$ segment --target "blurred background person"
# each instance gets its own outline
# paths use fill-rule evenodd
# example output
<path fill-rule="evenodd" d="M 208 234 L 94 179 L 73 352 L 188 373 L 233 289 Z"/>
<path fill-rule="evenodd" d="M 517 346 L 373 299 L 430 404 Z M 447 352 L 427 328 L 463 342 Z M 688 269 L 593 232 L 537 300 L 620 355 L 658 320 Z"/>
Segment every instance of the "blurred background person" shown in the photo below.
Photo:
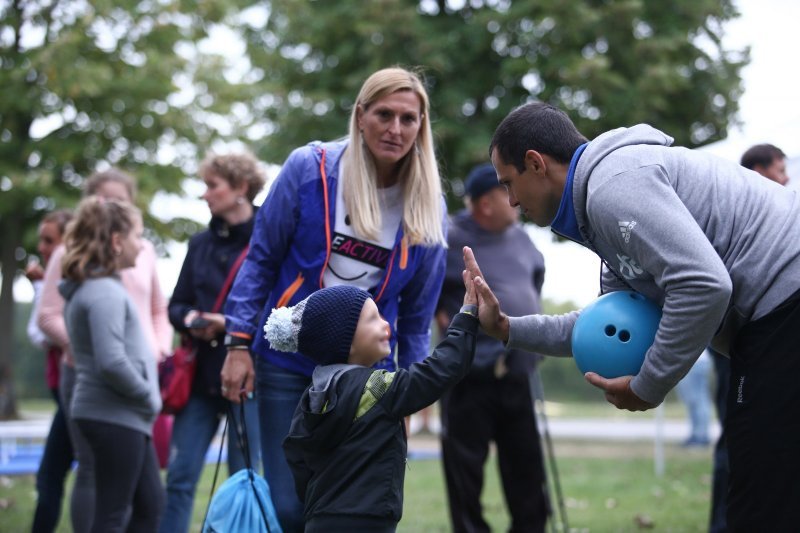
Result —
<path fill-rule="evenodd" d="M 705 350 L 699 357 L 686 375 L 676 386 L 677 392 L 686 409 L 689 420 L 690 434 L 682 444 L 686 447 L 706 447 L 711 443 L 709 434 L 711 419 L 712 405 L 710 387 L 710 378 L 712 366 L 711 357 Z"/>
<path fill-rule="evenodd" d="M 322 287 L 348 284 L 370 291 L 384 319 L 390 324 L 392 354 L 397 347 L 397 364 L 405 368 L 429 354 L 430 326 L 444 273 L 445 261 L 445 212 L 430 125 L 428 96 L 419 75 L 399 67 L 376 71 L 362 85 L 351 114 L 348 139 L 326 143 L 315 142 L 291 152 L 256 218 L 250 251 L 229 296 L 225 309 L 228 353 L 222 372 L 222 391 L 231 401 L 240 401 L 241 391 L 252 392 L 255 379 L 265 474 L 282 528 L 290 532 L 303 530 L 303 507 L 294 490 L 294 481 L 281 446 L 302 393 L 309 384 L 315 363 L 302 355 L 275 351 L 262 337 L 265 318 L 273 308 L 294 305 Z M 392 355 L 377 366 L 391 370 L 396 366 Z"/>
<path fill-rule="evenodd" d="M 781 149 L 771 144 L 758 144 L 749 148 L 741 157 L 740 164 L 746 168 L 753 170 L 765 177 L 783 186 L 787 185 L 790 179 L 787 173 L 786 162 L 786 155 Z"/>
<path fill-rule="evenodd" d="M 484 469 L 492 440 L 496 446 L 500 477 L 511 520 L 509 531 L 544 531 L 548 515 L 545 472 L 539 435 L 533 408 L 532 383 L 539 355 L 505 348 L 502 342 L 481 332 L 478 337 L 473 365 L 467 376 L 448 391 L 440 401 L 442 457 L 452 529 L 455 533 L 489 532 L 490 528 L 483 516 L 480 498 L 484 482 Z M 491 163 L 474 167 L 466 179 L 467 209 L 453 216 L 448 234 L 447 269 L 436 314 L 438 327 L 443 333 L 460 307 L 463 294 L 463 246 L 470 246 L 481 265 L 483 274 L 504 308 L 513 316 L 529 315 L 541 312 L 540 294 L 545 274 L 544 259 L 518 221 L 518 210 L 510 205 L 507 191 L 500 183 Z"/>
<path fill-rule="evenodd" d="M 63 261 L 63 279 L 58 290 L 65 299 L 64 318 L 70 340 L 76 375 L 70 413 L 78 432 L 89 446 L 92 458 L 96 493 L 92 531 L 96 533 L 115 532 L 151 532 L 156 529 L 163 507 L 164 497 L 155 450 L 151 442 L 152 426 L 162 407 L 155 358 L 139 321 L 137 310 L 120 280 L 119 271 L 134 266 L 138 255 L 143 248 L 141 213 L 130 204 L 93 196 L 82 200 L 65 236 L 66 251 Z"/>
<path fill-rule="evenodd" d="M 45 271 L 38 315 L 38 325 L 45 334 L 64 351 L 64 355 L 61 367 L 60 388 L 62 403 L 78 465 L 70 501 L 70 517 L 74 533 L 83 533 L 91 530 L 94 513 L 95 490 L 92 457 L 88 445 L 71 422 L 70 406 L 75 382 L 75 373 L 70 346 L 70 340 L 63 317 L 64 300 L 57 289 L 62 277 L 61 263 L 65 251 L 63 245 L 56 248 Z M 132 300 L 138 313 L 142 334 L 150 347 L 150 352 L 157 358 L 164 357 L 171 351 L 173 331 L 167 316 L 167 303 L 159 283 L 156 268 L 156 253 L 152 243 L 144 239 L 142 252 L 137 255 L 135 266 L 123 269 L 119 273 L 123 284 Z M 116 200 L 133 203 L 135 196 L 135 181 L 131 175 L 115 167 L 90 175 L 84 186 L 84 196 L 95 195 L 108 200 Z"/>
<path fill-rule="evenodd" d="M 57 527 L 60 516 L 66 476 L 72 464 L 74 456 L 59 393 L 59 368 L 62 352 L 58 345 L 51 342 L 38 326 L 37 317 L 44 269 L 49 263 L 54 250 L 61 244 L 66 227 L 73 215 L 69 210 L 61 209 L 45 215 L 39 225 L 37 249 L 40 260 L 29 263 L 25 272 L 33 287 L 34 293 L 32 311 L 27 326 L 27 333 L 31 343 L 45 350 L 45 376 L 46 382 L 56 404 L 56 408 L 47 437 L 36 477 L 37 501 L 33 519 L 32 532 L 37 533 L 50 533 Z"/>
<path fill-rule="evenodd" d="M 167 507 L 159 530 L 166 533 L 185 532 L 189 530 L 197 481 L 203 469 L 206 452 L 219 426 L 220 419 L 229 412 L 229 402 L 221 394 L 220 372 L 226 355 L 224 344 L 225 319 L 221 311 L 211 312 L 215 306 L 225 282 L 233 269 L 240 264 L 239 257 L 246 251 L 253 229 L 255 208 L 251 202 L 264 186 L 265 176 L 256 159 L 250 154 L 211 155 L 200 164 L 199 175 L 207 187 L 202 197 L 207 203 L 211 214 L 209 228 L 191 237 L 183 265 L 169 304 L 170 321 L 178 332 L 190 335 L 196 350 L 197 364 L 188 405 L 175 416 L 167 475 Z M 255 399 L 245 400 L 245 424 L 250 445 L 250 464 L 259 471 L 259 450 L 258 416 Z M 233 409 L 235 420 L 231 420 L 228 427 L 228 466 L 230 475 L 247 466 L 236 433 L 236 425 L 241 426 L 238 409 Z"/>

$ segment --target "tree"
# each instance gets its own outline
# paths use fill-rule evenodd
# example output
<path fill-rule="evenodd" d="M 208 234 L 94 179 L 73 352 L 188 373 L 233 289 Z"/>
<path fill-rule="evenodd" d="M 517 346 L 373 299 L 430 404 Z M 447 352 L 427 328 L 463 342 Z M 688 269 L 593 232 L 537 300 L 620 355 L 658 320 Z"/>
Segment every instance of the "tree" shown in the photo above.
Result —
<path fill-rule="evenodd" d="M 0 339 L 12 338 L 14 309 L 12 286 L 27 251 L 32 249 L 36 225 L 43 213 L 55 207 L 74 205 L 86 175 L 113 164 L 131 170 L 139 178 L 139 206 L 146 209 L 157 190 L 178 192 L 186 171 L 192 170 L 199 146 L 209 143 L 219 132 L 215 125 L 230 112 L 231 97 L 237 89 L 222 76 L 228 66 L 220 55 L 201 54 L 196 45 L 238 5 L 230 0 L 178 0 L 153 2 L 132 0 L 14 0 L 0 3 L 0 83 L 4 93 L 0 103 L 0 236 L 0 263 L 3 269 L 0 296 Z M 0 419 L 16 416 L 9 341 L 0 343 Z M 149 215 L 145 223 L 156 235 L 177 237 L 193 229 L 180 220 L 163 222 Z"/>
<path fill-rule="evenodd" d="M 473 164 L 488 160 L 488 142 L 495 127 L 512 108 L 530 100 L 545 101 L 566 109 L 582 132 L 590 138 L 607 129 L 645 121 L 674 135 L 676 143 L 692 147 L 725 137 L 728 125 L 735 120 L 741 88 L 739 72 L 748 60 L 748 51 L 730 52 L 720 46 L 724 23 L 738 15 L 729 0 L 678 0 L 671 2 L 576 0 L 544 0 L 537 2 L 514 2 L 510 0 L 395 0 L 316 2 L 273 0 L 263 26 L 245 28 L 244 32 L 257 77 L 258 96 L 253 99 L 253 124 L 270 133 L 259 154 L 266 159 L 279 164 L 291 149 L 313 139 L 333 139 L 346 134 L 347 118 L 361 83 L 372 71 L 395 64 L 424 67 L 432 104 L 432 119 L 445 179 L 458 189 L 459 180 Z"/>

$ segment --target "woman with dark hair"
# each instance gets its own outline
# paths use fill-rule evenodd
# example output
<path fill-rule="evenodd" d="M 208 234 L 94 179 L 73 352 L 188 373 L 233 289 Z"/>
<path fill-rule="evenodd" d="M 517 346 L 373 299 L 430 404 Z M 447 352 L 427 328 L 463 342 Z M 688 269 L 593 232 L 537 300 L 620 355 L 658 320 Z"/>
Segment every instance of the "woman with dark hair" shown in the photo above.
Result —
<path fill-rule="evenodd" d="M 44 217 L 39 225 L 37 250 L 40 255 L 40 261 L 31 262 L 26 269 L 26 275 L 33 285 L 34 293 L 33 306 L 27 328 L 28 337 L 33 344 L 46 350 L 45 373 L 46 382 L 56 403 L 56 409 L 46 441 L 36 477 L 37 503 L 33 519 L 32 533 L 50 533 L 56 529 L 61 512 L 65 478 L 73 462 L 74 454 L 59 393 L 59 368 L 62 356 L 62 351 L 58 344 L 50 340 L 37 325 L 37 318 L 45 268 L 49 263 L 54 251 L 61 243 L 68 223 L 72 217 L 72 212 L 63 208 L 49 213 Z"/>

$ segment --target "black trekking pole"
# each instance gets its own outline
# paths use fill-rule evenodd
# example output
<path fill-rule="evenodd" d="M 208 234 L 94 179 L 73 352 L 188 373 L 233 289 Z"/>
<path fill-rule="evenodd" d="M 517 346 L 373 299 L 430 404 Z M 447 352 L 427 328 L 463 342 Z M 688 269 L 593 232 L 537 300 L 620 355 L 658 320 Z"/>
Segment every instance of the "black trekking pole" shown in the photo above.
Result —
<path fill-rule="evenodd" d="M 548 496 L 552 503 L 552 499 L 551 482 L 555 492 L 558 505 L 558 511 L 560 522 L 560 531 L 569 533 L 569 529 L 566 510 L 556 463 L 553 445 L 546 414 L 544 392 L 543 384 L 538 370 L 534 369 L 532 373 L 533 375 L 531 382 L 532 396 L 534 411 L 542 424 L 542 438 L 545 450 L 547 456 L 546 465 L 551 474 L 546 481 Z M 559 531 L 551 520 L 550 529 L 554 532 Z M 556 514 L 554 510 L 554 518 Z"/>

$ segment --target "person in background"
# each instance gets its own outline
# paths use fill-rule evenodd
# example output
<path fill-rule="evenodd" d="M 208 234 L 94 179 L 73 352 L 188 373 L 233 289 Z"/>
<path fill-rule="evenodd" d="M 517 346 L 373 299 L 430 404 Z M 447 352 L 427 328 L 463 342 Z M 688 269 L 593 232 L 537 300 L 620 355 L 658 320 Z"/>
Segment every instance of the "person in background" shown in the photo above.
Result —
<path fill-rule="evenodd" d="M 740 164 L 783 186 L 787 185 L 790 179 L 787 173 L 786 166 L 786 155 L 781 149 L 771 144 L 758 144 L 749 148 L 741 157 Z"/>
<path fill-rule="evenodd" d="M 143 248 L 141 214 L 130 204 L 93 196 L 83 199 L 65 236 L 66 253 L 63 260 L 63 281 L 58 288 L 65 299 L 64 316 L 75 366 L 76 377 L 70 415 L 78 431 L 89 446 L 94 466 L 94 484 L 96 491 L 92 532 L 151 532 L 156 530 L 163 507 L 164 497 L 155 450 L 151 438 L 153 423 L 162 407 L 155 358 L 139 321 L 138 313 L 119 276 L 120 271 L 134 266 L 138 255 Z"/>
<path fill-rule="evenodd" d="M 297 304 L 319 288 L 347 284 L 369 291 L 391 329 L 392 354 L 397 347 L 397 363 L 402 369 L 422 359 L 429 351 L 430 327 L 445 268 L 445 211 L 429 120 L 428 97 L 419 75 L 401 68 L 387 68 L 370 75 L 361 88 L 351 114 L 349 138 L 334 142 L 315 142 L 292 151 L 257 215 L 249 252 L 230 294 L 225 307 L 228 353 L 222 371 L 222 392 L 232 401 L 239 402 L 242 394 L 251 392 L 256 384 L 265 476 L 271 488 L 277 515 L 284 531 L 303 531 L 303 508 L 294 491 L 292 476 L 280 446 L 288 433 L 293 412 L 310 381 L 315 362 L 307 357 L 275 351 L 258 331 L 271 309 Z M 378 366 L 391 371 L 397 366 L 393 357 L 386 357 Z"/>
<path fill-rule="evenodd" d="M 225 282 L 241 254 L 245 253 L 252 233 L 255 209 L 252 202 L 265 183 L 265 176 L 256 159 L 250 153 L 207 156 L 200 165 L 199 175 L 207 187 L 203 196 L 211 213 L 209 228 L 191 237 L 181 271 L 169 304 L 170 321 L 179 333 L 190 335 L 196 349 L 197 365 L 188 404 L 175 417 L 170 448 L 170 459 L 167 472 L 167 505 L 160 529 L 163 533 L 176 533 L 189 531 L 197 481 L 203 469 L 206 452 L 217 430 L 221 418 L 229 412 L 229 402 L 222 396 L 220 388 L 220 371 L 226 355 L 223 343 L 225 320 L 221 312 L 212 312 Z M 244 423 L 238 419 L 240 410 L 236 409 L 228 427 L 228 468 L 231 475 L 247 466 L 235 429 Z M 245 424 L 250 445 L 250 464 L 259 471 L 258 420 L 255 399 L 245 400 Z"/>
<path fill-rule="evenodd" d="M 710 443 L 709 433 L 711 418 L 711 400 L 709 382 L 712 365 L 711 357 L 707 350 L 702 353 L 689 371 L 676 386 L 676 390 L 681 400 L 685 405 L 689 419 L 690 433 L 682 446 L 689 447 L 707 447 Z"/>
<path fill-rule="evenodd" d="M 728 531 L 727 522 L 727 499 L 729 476 L 729 463 L 726 425 L 728 396 L 730 388 L 729 384 L 731 372 L 730 358 L 709 347 L 717 378 L 717 388 L 715 399 L 717 413 L 721 428 L 721 432 L 714 449 L 713 462 L 712 502 L 710 516 L 709 533 L 724 533 Z M 785 153 L 779 148 L 771 144 L 765 143 L 754 145 L 744 152 L 740 160 L 741 165 L 780 185 L 786 186 L 790 179 L 786 171 Z"/>
<path fill-rule="evenodd" d="M 54 250 L 60 245 L 68 223 L 72 217 L 71 210 L 61 209 L 46 214 L 39 225 L 37 250 L 41 261 L 30 262 L 26 270 L 26 275 L 32 283 L 34 293 L 32 310 L 27 326 L 27 332 L 30 342 L 46 351 L 45 372 L 46 382 L 56 404 L 56 408 L 47 437 L 36 477 L 37 500 L 33 520 L 32 533 L 50 533 L 56 529 L 60 518 L 65 479 L 74 459 L 74 454 L 59 394 L 59 367 L 62 354 L 61 349 L 50 341 L 37 325 L 37 319 L 44 269 L 49 263 Z"/>
<path fill-rule="evenodd" d="M 64 300 L 57 290 L 62 277 L 61 263 L 65 250 L 63 245 L 56 248 L 45 271 L 37 323 L 43 332 L 63 350 L 59 388 L 78 466 L 71 496 L 70 517 L 74 533 L 84 533 L 91 530 L 94 513 L 95 490 L 92 457 L 89 447 L 72 423 L 70 413 L 72 394 L 75 383 L 75 373 L 70 346 L 70 340 L 63 317 Z M 158 359 L 165 356 L 171 351 L 173 331 L 168 319 L 167 304 L 159 283 L 156 268 L 156 253 L 152 243 L 144 239 L 142 252 L 137 255 L 135 266 L 119 271 L 122 283 L 131 298 L 138 313 L 142 333 L 150 348 L 150 352 Z M 105 199 L 133 202 L 135 195 L 135 182 L 131 175 L 117 168 L 93 173 L 87 180 L 84 189 L 84 196 L 95 195 Z"/>
<path fill-rule="evenodd" d="M 510 531 L 544 531 L 548 515 L 544 465 L 531 392 L 533 375 L 540 357 L 520 350 L 507 349 L 501 342 L 481 332 L 478 337 L 474 362 L 467 376 L 444 394 L 440 402 L 442 456 L 452 529 L 456 533 L 489 532 L 490 528 L 483 516 L 480 498 L 484 483 L 484 469 L 491 441 L 495 441 L 501 481 L 511 520 Z M 505 308 L 517 315 L 541 313 L 540 295 L 545 273 L 544 258 L 518 222 L 518 210 L 509 204 L 507 192 L 500 184 L 490 163 L 473 168 L 466 180 L 467 209 L 452 218 L 448 234 L 447 268 L 436 314 L 438 328 L 444 333 L 460 307 L 463 293 L 463 247 L 469 245 L 480 262 L 486 279 Z"/>

